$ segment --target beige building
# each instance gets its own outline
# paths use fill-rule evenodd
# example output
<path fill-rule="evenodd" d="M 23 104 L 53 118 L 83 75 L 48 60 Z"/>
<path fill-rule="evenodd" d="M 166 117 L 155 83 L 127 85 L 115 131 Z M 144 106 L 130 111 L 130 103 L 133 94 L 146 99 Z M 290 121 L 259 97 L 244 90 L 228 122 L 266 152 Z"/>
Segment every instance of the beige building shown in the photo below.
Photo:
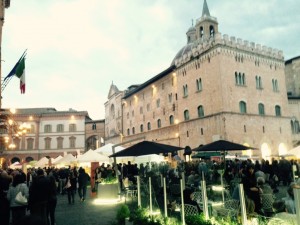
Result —
<path fill-rule="evenodd" d="M 172 145 L 189 146 L 193 148 L 219 139 L 223 139 L 259 148 L 259 150 L 239 153 L 255 155 L 265 158 L 274 155 L 283 154 L 292 147 L 291 115 L 288 102 L 284 69 L 285 65 L 282 51 L 227 35 L 219 32 L 217 18 L 211 16 L 206 1 L 204 1 L 202 15 L 187 32 L 187 44 L 179 50 L 169 67 L 141 85 L 135 85 L 124 91 L 119 91 L 115 85 L 111 85 L 108 100 L 105 104 L 105 119 L 106 141 L 116 143 L 142 138 Z"/>
<path fill-rule="evenodd" d="M 83 153 L 87 149 L 86 140 L 91 140 L 91 137 L 103 135 L 103 130 L 100 125 L 93 132 L 87 132 L 86 128 L 92 120 L 89 117 L 87 111 L 77 111 L 73 109 L 69 109 L 68 111 L 58 111 L 53 108 L 28 108 L 26 109 L 16 109 L 15 113 L 2 112 L 2 114 L 8 113 L 8 124 L 1 123 L 1 140 L 7 140 L 6 143 L 1 142 L 1 149 L 0 160 L 1 164 L 9 164 L 16 161 L 23 162 L 28 162 L 32 160 L 38 160 L 45 156 L 55 158 L 60 155 L 64 155 L 70 153 L 75 156 Z M 23 132 L 19 133 L 21 125 Z M 89 134 L 88 138 L 86 138 L 86 134 Z M 91 124 L 96 124 L 96 122 Z"/>
<path fill-rule="evenodd" d="M 285 70 L 286 82 L 288 98 L 289 110 L 291 114 L 292 118 L 291 119 L 291 125 L 292 135 L 293 145 L 296 146 L 300 145 L 300 129 L 299 125 L 300 115 L 300 56 L 290 59 L 285 62 Z"/>

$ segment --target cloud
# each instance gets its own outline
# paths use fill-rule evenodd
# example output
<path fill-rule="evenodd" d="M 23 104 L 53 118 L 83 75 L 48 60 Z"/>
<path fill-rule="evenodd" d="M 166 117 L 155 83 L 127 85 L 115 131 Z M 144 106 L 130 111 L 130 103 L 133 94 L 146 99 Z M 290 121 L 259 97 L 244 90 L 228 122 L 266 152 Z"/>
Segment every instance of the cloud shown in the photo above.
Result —
<path fill-rule="evenodd" d="M 194 1 L 176 0 L 176 4 L 172 4 L 167 0 L 140 1 L 136 0 L 112 0 L 108 1 L 90 0 L 28 0 L 12 2 L 11 7 L 6 9 L 2 43 L 2 57 L 5 61 L 2 65 L 2 74 L 7 74 L 25 49 L 28 49 L 26 64 L 26 69 L 28 90 L 25 95 L 19 96 L 18 80 L 14 80 L 6 87 L 3 100 L 3 105 L 16 108 L 21 107 L 33 107 L 48 106 L 62 108 L 75 108 L 88 110 L 92 118 L 104 118 L 104 104 L 107 100 L 107 94 L 112 81 L 122 90 L 133 84 L 143 83 L 168 67 L 176 54 L 186 43 L 186 32 L 193 22 L 201 16 L 203 1 Z M 284 2 L 277 0 L 264 1 L 254 0 L 235 0 L 225 1 L 209 0 L 208 4 L 211 15 L 217 17 L 219 24 L 219 31 L 223 34 L 227 34 L 284 51 L 287 59 L 299 55 L 299 43 L 298 38 L 300 31 L 298 23 L 300 16 L 298 12 L 299 4 L 297 0 L 288 0 Z"/>

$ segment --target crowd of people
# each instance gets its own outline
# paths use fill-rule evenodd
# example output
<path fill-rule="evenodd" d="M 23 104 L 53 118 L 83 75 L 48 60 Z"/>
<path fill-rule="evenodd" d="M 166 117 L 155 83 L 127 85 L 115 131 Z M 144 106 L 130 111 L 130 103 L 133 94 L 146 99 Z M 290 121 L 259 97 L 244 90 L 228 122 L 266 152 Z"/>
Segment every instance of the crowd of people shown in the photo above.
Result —
<path fill-rule="evenodd" d="M 81 202 L 85 202 L 87 186 L 90 178 L 83 168 L 64 168 L 60 169 L 48 167 L 48 168 L 28 169 L 26 174 L 20 169 L 14 169 L 0 170 L 0 212 L 1 224 L 6 225 L 12 224 L 13 225 L 26 224 L 26 222 L 36 222 L 36 224 L 44 225 L 55 225 L 55 211 L 57 203 L 57 194 L 67 194 L 69 204 L 75 204 L 75 194 L 77 191 Z M 23 202 L 18 201 L 17 196 L 20 192 L 28 200 Z"/>
<path fill-rule="evenodd" d="M 293 192 L 294 187 L 299 189 L 300 185 L 292 179 L 299 176 L 299 166 L 296 161 L 283 159 L 279 160 L 272 160 L 271 164 L 268 160 L 255 161 L 254 163 L 250 160 L 236 160 L 229 160 L 224 163 L 211 160 L 199 160 L 188 162 L 178 162 L 176 167 L 172 167 L 166 163 L 159 164 L 154 162 L 139 165 L 130 163 L 120 163 L 115 166 L 107 165 L 103 164 L 96 168 L 93 174 L 93 178 L 95 187 L 104 179 L 108 177 L 118 177 L 121 190 L 124 188 L 123 183 L 126 178 L 134 185 L 136 185 L 136 176 L 139 175 L 142 179 L 151 176 L 155 176 L 160 177 L 161 173 L 166 178 L 168 187 L 179 183 L 184 173 L 186 188 L 184 191 L 184 201 L 196 206 L 201 211 L 199 206 L 193 197 L 193 192 L 199 189 L 201 180 L 204 179 L 208 185 L 213 184 L 219 184 L 222 176 L 227 187 L 228 185 L 230 194 L 233 199 L 239 200 L 238 183 L 243 183 L 246 199 L 253 211 L 259 214 L 263 214 L 262 209 L 262 193 L 275 194 L 278 190 L 278 185 L 281 184 L 287 187 L 286 197 L 282 199 L 274 199 L 274 206 L 282 204 L 285 212 L 296 214 Z M 55 210 L 57 203 L 57 194 L 67 195 L 69 205 L 75 204 L 75 197 L 78 192 L 79 202 L 84 202 L 87 194 L 87 186 L 90 180 L 90 177 L 83 168 L 48 168 L 28 169 L 26 175 L 22 170 L 14 169 L 0 170 L 0 217 L 3 224 L 8 225 L 11 221 L 13 225 L 20 224 L 21 219 L 33 219 L 40 220 L 40 224 L 55 225 Z M 16 202 L 16 197 L 19 192 L 28 199 L 27 205 Z M 219 171 L 223 171 L 222 175 Z"/>

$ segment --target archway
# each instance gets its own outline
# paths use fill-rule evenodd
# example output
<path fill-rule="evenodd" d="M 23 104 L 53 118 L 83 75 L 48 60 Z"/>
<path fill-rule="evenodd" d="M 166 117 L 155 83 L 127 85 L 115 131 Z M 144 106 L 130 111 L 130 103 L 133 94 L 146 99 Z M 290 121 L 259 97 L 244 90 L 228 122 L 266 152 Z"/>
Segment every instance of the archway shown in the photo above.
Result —
<path fill-rule="evenodd" d="M 17 157 L 13 157 L 11 160 L 11 164 L 15 163 L 16 162 L 21 162 L 21 160 Z"/>
<path fill-rule="evenodd" d="M 268 159 L 271 155 L 271 151 L 268 145 L 269 144 L 263 143 L 261 147 L 262 158 L 265 159 L 268 157 Z"/>
<path fill-rule="evenodd" d="M 287 153 L 287 149 L 285 145 L 286 144 L 280 143 L 279 146 L 278 150 L 278 154 L 279 156 L 284 155 L 288 154 Z"/>
<path fill-rule="evenodd" d="M 25 158 L 25 161 L 28 163 L 34 160 L 31 156 L 29 156 Z"/>

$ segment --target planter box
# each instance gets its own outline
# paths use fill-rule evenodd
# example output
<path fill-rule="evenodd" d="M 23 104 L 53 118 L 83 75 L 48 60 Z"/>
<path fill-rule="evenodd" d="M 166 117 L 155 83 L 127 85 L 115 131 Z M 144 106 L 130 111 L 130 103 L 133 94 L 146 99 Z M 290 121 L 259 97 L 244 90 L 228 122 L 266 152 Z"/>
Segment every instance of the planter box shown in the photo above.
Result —
<path fill-rule="evenodd" d="M 98 187 L 97 193 L 97 197 L 101 199 L 114 199 L 118 198 L 118 183 L 114 183 L 116 184 L 99 184 Z"/>

